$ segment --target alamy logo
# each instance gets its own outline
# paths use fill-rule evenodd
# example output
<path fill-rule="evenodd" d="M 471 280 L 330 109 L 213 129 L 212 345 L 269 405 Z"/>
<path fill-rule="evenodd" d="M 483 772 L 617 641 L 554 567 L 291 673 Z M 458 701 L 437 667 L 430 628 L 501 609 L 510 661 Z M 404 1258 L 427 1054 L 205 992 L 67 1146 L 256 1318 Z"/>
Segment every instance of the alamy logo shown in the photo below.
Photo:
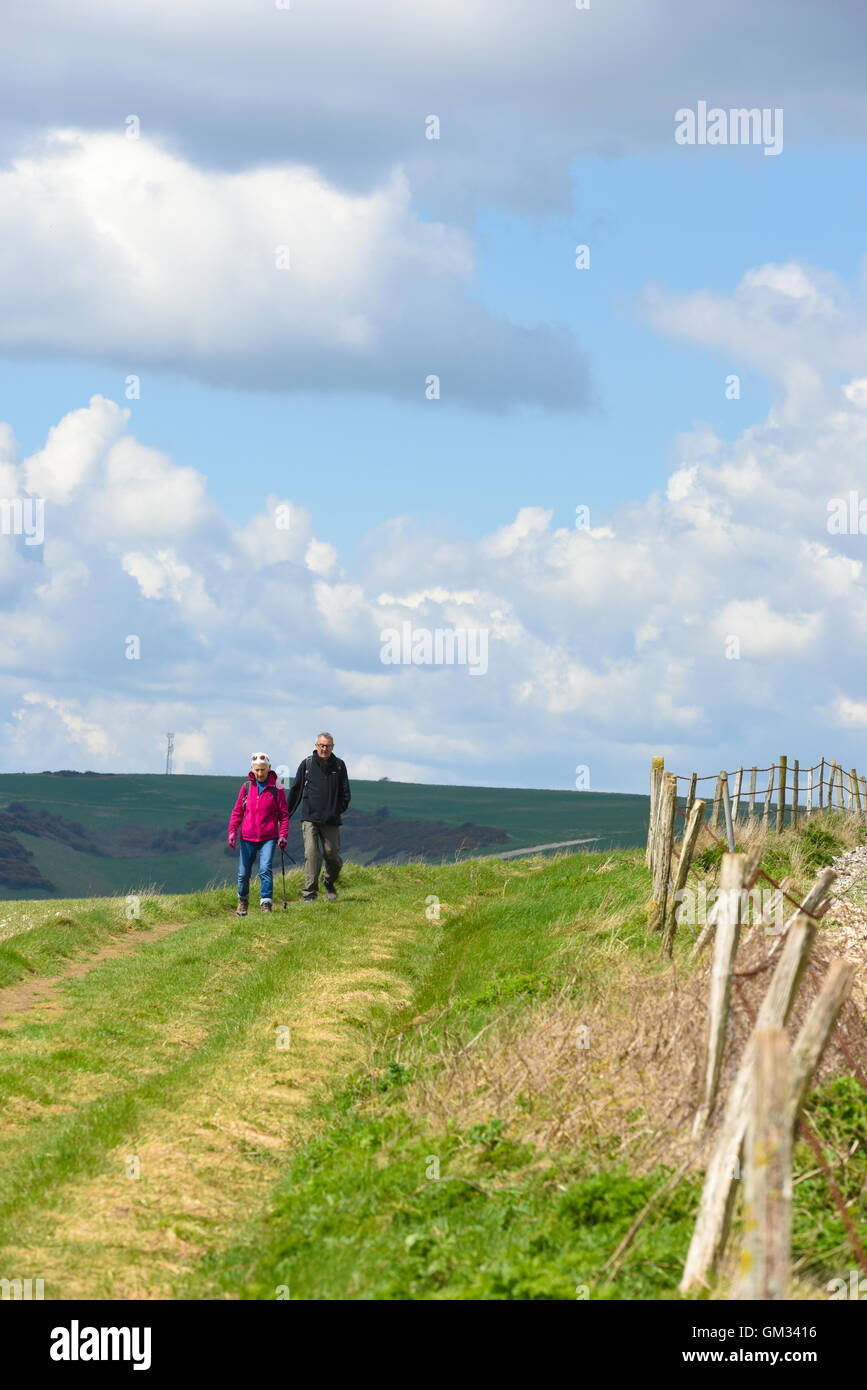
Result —
<path fill-rule="evenodd" d="M 827 504 L 827 529 L 830 534 L 839 535 L 850 535 L 867 534 L 867 498 L 861 499 L 857 490 L 850 490 L 846 498 L 830 498 Z"/>
<path fill-rule="evenodd" d="M 727 110 L 715 107 L 708 109 L 706 101 L 700 100 L 695 111 L 690 108 L 679 108 L 675 114 L 675 141 L 682 145 L 763 145 L 765 156 L 781 154 L 783 147 L 783 108 L 739 108 Z"/>
<path fill-rule="evenodd" d="M 0 498 L 0 535 L 24 535 L 26 545 L 42 545 L 44 538 L 44 499 Z"/>
<path fill-rule="evenodd" d="M 488 667 L 488 629 L 437 629 L 415 628 L 406 620 L 399 630 L 395 628 L 383 629 L 380 634 L 381 648 L 380 658 L 383 664 L 444 665 L 462 665 L 468 667 L 470 675 L 486 674 Z"/>
<path fill-rule="evenodd" d="M 44 1278 L 12 1279 L 0 1278 L 0 1299 L 17 1301 L 36 1300 L 44 1300 Z"/>
<path fill-rule="evenodd" d="M 148 1370 L 151 1365 L 151 1328 L 107 1327 L 80 1326 L 78 1319 L 73 1319 L 69 1327 L 55 1327 L 51 1333 L 50 1358 L 57 1361 L 133 1361 L 133 1370 Z"/>
<path fill-rule="evenodd" d="M 859 1279 L 858 1270 L 849 1270 L 849 1281 L 848 1286 L 845 1278 L 841 1277 L 834 1278 L 825 1286 L 830 1295 L 830 1301 L 850 1299 L 856 1301 L 862 1301 L 867 1300 L 867 1279 Z"/>

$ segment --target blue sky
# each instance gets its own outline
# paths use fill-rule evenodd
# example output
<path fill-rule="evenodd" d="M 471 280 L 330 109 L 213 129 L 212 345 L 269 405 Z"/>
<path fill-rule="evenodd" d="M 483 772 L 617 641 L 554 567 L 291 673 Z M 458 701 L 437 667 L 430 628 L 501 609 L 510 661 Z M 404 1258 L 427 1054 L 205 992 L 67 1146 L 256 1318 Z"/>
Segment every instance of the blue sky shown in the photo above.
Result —
<path fill-rule="evenodd" d="M 183 16 L 162 0 L 144 17 L 89 0 L 75 14 L 48 0 L 40 49 L 20 16 L 10 27 L 0 157 L 6 248 L 0 276 L 0 495 L 46 498 L 45 547 L 0 535 L 0 711 L 7 767 L 46 763 L 140 770 L 158 766 L 164 727 L 177 726 L 180 768 L 225 773 L 263 742 L 297 759 L 326 719 L 360 774 L 450 782 L 573 786 L 575 764 L 590 765 L 595 788 L 643 790 L 651 751 L 700 770 L 759 761 L 781 733 L 813 752 L 857 762 L 867 723 L 860 652 L 867 613 L 860 536 L 830 539 L 825 518 L 831 497 L 864 486 L 861 412 L 867 407 L 867 332 L 862 291 L 866 107 L 854 58 L 864 21 L 848 3 L 815 30 L 807 3 L 732 6 L 724 24 L 680 0 L 633 0 L 580 16 L 548 0 L 444 4 L 395 29 L 392 0 L 357 9 L 333 0 L 329 16 L 301 7 L 285 20 L 226 0 L 191 0 Z M 784 150 L 677 146 L 674 110 L 698 101 L 785 109 Z M 429 628 L 468 626 L 490 633 L 489 670 L 382 667 L 380 631 L 407 619 Z M 291 274 L 274 273 L 274 245 L 292 241 Z M 143 635 L 141 664 L 122 658 L 126 635 Z M 423 139 L 427 112 L 442 113 L 441 141 Z M 441 399 L 425 400 L 425 374 L 441 374 Z M 575 531 L 577 505 L 590 506 L 590 533 Z M 736 664 L 722 654 L 732 632 L 744 645 Z M 125 400 L 126 374 L 140 376 L 141 399 Z M 590 269 L 575 269 L 575 245 L 590 245 Z M 139 113 L 141 137 L 126 139 L 128 112 Z M 727 374 L 739 374 L 740 398 L 726 399 Z M 280 533 L 279 506 L 291 508 L 291 532 Z M 540 772 L 539 749 L 562 749 Z"/>
<path fill-rule="evenodd" d="M 571 168 L 574 215 L 533 221 L 488 210 L 478 215 L 476 293 L 493 312 L 521 323 L 564 322 L 589 354 L 599 409 L 556 415 L 526 408 L 501 416 L 448 405 L 446 381 L 441 400 L 404 406 L 354 393 L 282 394 L 207 388 L 171 373 L 145 372 L 140 400 L 129 402 L 138 438 L 207 474 L 215 498 L 243 522 L 255 513 L 263 493 L 290 490 L 302 506 L 321 516 L 323 471 L 340 491 L 340 505 L 322 515 L 323 536 L 351 551 L 361 532 L 396 513 L 429 518 L 432 511 L 472 537 L 504 523 L 526 501 L 554 508 L 557 521 L 567 526 L 579 501 L 601 516 L 613 505 L 664 485 L 678 433 L 704 421 L 728 439 L 765 415 L 769 400 L 767 381 L 743 364 L 664 339 L 641 319 L 636 300 L 649 281 L 685 292 L 701 286 L 726 294 L 750 266 L 793 258 L 830 269 L 854 286 L 860 277 L 867 189 L 853 174 L 853 150 L 790 152 L 772 160 L 751 149 L 673 151 L 656 157 L 577 161 Z M 25 452 L 40 447 L 51 424 L 98 392 L 124 403 L 124 369 L 96 362 L 6 361 L 0 367 L 3 397 L 14 404 L 15 429 Z M 729 370 L 741 374 L 741 399 L 725 399 L 724 382 Z M 591 245 L 590 271 L 574 269 L 574 246 Z M 448 503 L 430 496 L 431 469 Z M 250 466 L 255 467 L 256 491 L 250 490 Z"/>

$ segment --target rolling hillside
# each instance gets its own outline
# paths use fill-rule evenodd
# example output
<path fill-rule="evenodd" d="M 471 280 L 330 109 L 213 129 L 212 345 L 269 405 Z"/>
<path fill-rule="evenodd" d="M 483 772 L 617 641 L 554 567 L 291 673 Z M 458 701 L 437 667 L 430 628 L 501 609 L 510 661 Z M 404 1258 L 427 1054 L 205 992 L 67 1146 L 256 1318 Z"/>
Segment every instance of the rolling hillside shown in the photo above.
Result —
<path fill-rule="evenodd" d="M 228 816 L 242 778 L 183 776 L 44 773 L 0 775 L 0 899 L 103 896 L 150 888 L 172 893 L 193 891 L 234 879 L 236 858 L 224 844 Z M 634 795 L 489 788 L 431 786 L 405 783 L 352 781 L 353 799 L 344 827 L 344 856 L 348 861 L 367 864 L 415 860 L 436 863 L 462 857 L 504 853 L 536 845 L 587 839 L 589 849 L 625 848 L 641 844 L 646 836 L 648 797 Z M 299 821 L 292 821 L 288 853 L 300 862 L 302 855 Z"/>

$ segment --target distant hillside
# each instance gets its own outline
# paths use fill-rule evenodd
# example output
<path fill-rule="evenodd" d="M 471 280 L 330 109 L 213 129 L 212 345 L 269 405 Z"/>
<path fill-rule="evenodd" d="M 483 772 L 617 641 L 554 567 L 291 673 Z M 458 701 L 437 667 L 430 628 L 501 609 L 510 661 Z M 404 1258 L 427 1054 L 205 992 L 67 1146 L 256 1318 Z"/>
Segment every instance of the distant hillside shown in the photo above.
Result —
<path fill-rule="evenodd" d="M 228 817 L 242 778 L 79 773 L 63 772 L 32 774 L 0 774 L 0 899 L 103 896 L 156 886 L 167 892 L 190 891 L 234 878 L 236 856 L 225 847 Z M 646 834 L 648 798 L 633 795 L 492 788 L 449 787 L 382 781 L 352 781 L 353 801 L 344 823 L 344 858 L 367 864 L 421 859 L 430 862 L 513 851 L 534 845 L 593 838 L 598 850 L 642 844 Z M 302 856 L 300 822 L 293 819 L 287 853 L 300 862 Z"/>

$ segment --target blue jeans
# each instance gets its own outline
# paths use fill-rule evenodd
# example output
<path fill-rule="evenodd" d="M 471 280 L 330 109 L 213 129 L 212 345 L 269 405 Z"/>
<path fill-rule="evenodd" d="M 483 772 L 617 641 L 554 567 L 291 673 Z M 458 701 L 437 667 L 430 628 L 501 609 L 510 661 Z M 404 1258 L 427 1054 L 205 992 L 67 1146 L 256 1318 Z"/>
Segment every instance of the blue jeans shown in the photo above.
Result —
<path fill-rule="evenodd" d="M 272 859 L 277 840 L 273 839 L 262 841 L 247 841 L 241 837 L 238 882 L 238 897 L 248 899 L 250 879 L 257 853 L 259 855 L 260 901 L 273 901 L 273 891 Z"/>

